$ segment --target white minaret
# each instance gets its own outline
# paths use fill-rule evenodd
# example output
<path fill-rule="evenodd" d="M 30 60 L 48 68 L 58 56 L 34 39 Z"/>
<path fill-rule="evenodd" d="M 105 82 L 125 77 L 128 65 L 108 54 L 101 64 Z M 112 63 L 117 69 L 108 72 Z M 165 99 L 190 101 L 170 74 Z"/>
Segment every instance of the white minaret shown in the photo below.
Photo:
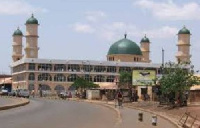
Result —
<path fill-rule="evenodd" d="M 190 38 L 191 34 L 189 30 L 184 26 L 178 33 L 178 42 L 177 47 L 178 45 L 178 51 L 176 55 L 177 61 L 178 63 L 183 62 L 189 62 L 190 64 L 190 57 L 191 59 L 190 50 L 190 45 L 191 47 L 190 42 Z"/>
<path fill-rule="evenodd" d="M 151 62 L 150 57 L 150 42 L 148 38 L 147 38 L 145 34 L 144 39 L 143 37 L 140 43 L 142 45 L 140 46 L 142 53 L 143 57 L 142 58 L 142 62 L 150 63 Z"/>
<path fill-rule="evenodd" d="M 38 32 L 38 25 L 39 27 L 38 20 L 35 18 L 34 17 L 33 13 L 32 15 L 26 22 L 26 41 L 25 54 L 25 58 L 38 58 L 38 49 L 39 51 L 38 44 L 38 37 L 39 39 Z"/>
<path fill-rule="evenodd" d="M 22 41 L 23 33 L 22 32 L 18 27 L 13 34 L 13 45 L 12 43 L 13 49 L 12 58 L 13 62 L 15 62 L 21 59 L 22 59 L 23 55 L 22 54 Z"/>

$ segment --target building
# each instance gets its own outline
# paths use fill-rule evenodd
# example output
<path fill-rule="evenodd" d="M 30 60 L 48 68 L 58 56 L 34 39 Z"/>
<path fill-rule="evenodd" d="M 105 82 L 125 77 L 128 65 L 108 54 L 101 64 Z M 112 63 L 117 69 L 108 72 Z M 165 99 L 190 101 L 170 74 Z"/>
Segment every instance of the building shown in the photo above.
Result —
<path fill-rule="evenodd" d="M 5 89 L 9 91 L 11 91 L 12 85 L 12 80 L 11 75 L 4 74 L 0 74 L 0 91 L 3 89 Z"/>
<path fill-rule="evenodd" d="M 101 89 L 102 88 L 116 89 L 116 80 L 119 79 L 119 73 L 122 71 L 131 72 L 136 71 L 136 76 L 138 77 L 142 74 L 137 74 L 142 72 L 140 71 L 148 71 L 148 75 L 153 71 L 153 78 L 160 74 L 160 70 L 161 64 L 157 64 L 151 63 L 150 56 L 150 41 L 146 35 L 142 38 L 139 46 L 134 42 L 132 40 L 128 39 L 126 33 L 122 39 L 114 43 L 109 49 L 107 56 L 107 61 L 83 60 L 60 60 L 42 59 L 38 58 L 38 28 L 39 24 L 37 19 L 32 15 L 26 22 L 26 32 L 25 37 L 19 28 L 14 32 L 13 37 L 13 52 L 12 56 L 13 62 L 11 65 L 12 69 L 13 90 L 21 88 L 38 91 L 38 89 L 55 91 L 60 90 L 67 90 L 78 77 L 82 77 L 87 80 L 92 81 L 100 85 Z M 178 62 L 186 61 L 190 61 L 190 55 L 189 51 L 190 43 L 190 32 L 185 27 L 179 31 L 178 36 L 178 53 L 176 57 Z M 151 97 L 152 91 L 152 84 L 146 83 L 141 84 L 137 83 L 137 79 L 135 80 L 133 75 L 133 84 L 136 88 L 140 97 L 142 93 L 148 93 Z M 26 37 L 25 54 L 23 55 L 22 49 L 23 43 L 21 38 Z"/>

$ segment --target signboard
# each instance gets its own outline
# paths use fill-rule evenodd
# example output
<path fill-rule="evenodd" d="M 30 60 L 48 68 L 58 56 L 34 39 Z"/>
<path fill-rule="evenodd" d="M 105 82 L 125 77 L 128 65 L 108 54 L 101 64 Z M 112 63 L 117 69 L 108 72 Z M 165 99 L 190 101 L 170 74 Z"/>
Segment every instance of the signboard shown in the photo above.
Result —
<path fill-rule="evenodd" d="M 154 70 L 133 70 L 132 75 L 132 85 L 141 85 L 145 86 L 146 85 L 154 85 L 154 81 L 153 81 L 156 77 L 156 71 Z"/>

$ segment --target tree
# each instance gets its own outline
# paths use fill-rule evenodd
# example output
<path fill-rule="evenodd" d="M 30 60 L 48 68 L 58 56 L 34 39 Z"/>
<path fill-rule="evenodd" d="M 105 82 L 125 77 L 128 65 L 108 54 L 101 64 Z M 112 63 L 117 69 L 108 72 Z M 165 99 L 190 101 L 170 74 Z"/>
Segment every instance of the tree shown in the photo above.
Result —
<path fill-rule="evenodd" d="M 130 87 L 132 84 L 131 85 L 132 81 L 132 76 L 131 72 L 120 72 L 119 86 L 121 88 L 130 88 Z"/>
<path fill-rule="evenodd" d="M 161 88 L 162 94 L 168 95 L 168 99 L 172 94 L 176 95 L 178 100 L 182 102 L 182 101 L 184 101 L 179 99 L 183 99 L 184 93 L 185 92 L 190 89 L 190 87 L 194 85 L 199 84 L 200 81 L 199 80 L 197 76 L 194 76 L 194 66 L 189 66 L 191 65 L 182 63 L 178 64 L 170 62 L 167 62 L 163 68 L 162 66 L 162 73 L 163 73 L 162 77 L 159 81 Z"/>
<path fill-rule="evenodd" d="M 84 89 L 97 88 L 100 86 L 96 84 L 95 84 L 92 82 L 88 81 L 83 78 L 80 77 L 76 79 L 72 85 L 73 86 L 77 89 L 79 89 L 83 90 Z"/>

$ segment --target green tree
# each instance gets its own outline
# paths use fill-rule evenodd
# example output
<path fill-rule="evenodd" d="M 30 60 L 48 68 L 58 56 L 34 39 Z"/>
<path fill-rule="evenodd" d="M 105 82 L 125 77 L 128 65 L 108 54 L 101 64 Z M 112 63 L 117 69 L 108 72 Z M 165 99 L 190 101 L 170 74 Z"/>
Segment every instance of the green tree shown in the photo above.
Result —
<path fill-rule="evenodd" d="M 199 80 L 197 76 L 194 76 L 194 66 L 190 66 L 189 64 L 183 64 L 185 63 L 178 64 L 170 62 L 167 62 L 162 69 L 163 76 L 162 77 L 159 81 L 160 85 L 161 85 L 161 89 L 163 94 L 174 94 L 180 96 L 178 97 L 182 97 L 185 91 L 190 89 L 190 87 L 194 85 L 199 84 L 200 81 Z"/>
<path fill-rule="evenodd" d="M 132 84 L 132 76 L 131 72 L 120 72 L 119 86 L 119 88 L 130 88 Z"/>
<path fill-rule="evenodd" d="M 80 77 L 76 79 L 72 85 L 73 86 L 77 89 L 86 90 L 84 89 L 97 88 L 100 86 L 96 84 L 95 84 L 92 82 L 88 81 L 81 77 Z"/>

